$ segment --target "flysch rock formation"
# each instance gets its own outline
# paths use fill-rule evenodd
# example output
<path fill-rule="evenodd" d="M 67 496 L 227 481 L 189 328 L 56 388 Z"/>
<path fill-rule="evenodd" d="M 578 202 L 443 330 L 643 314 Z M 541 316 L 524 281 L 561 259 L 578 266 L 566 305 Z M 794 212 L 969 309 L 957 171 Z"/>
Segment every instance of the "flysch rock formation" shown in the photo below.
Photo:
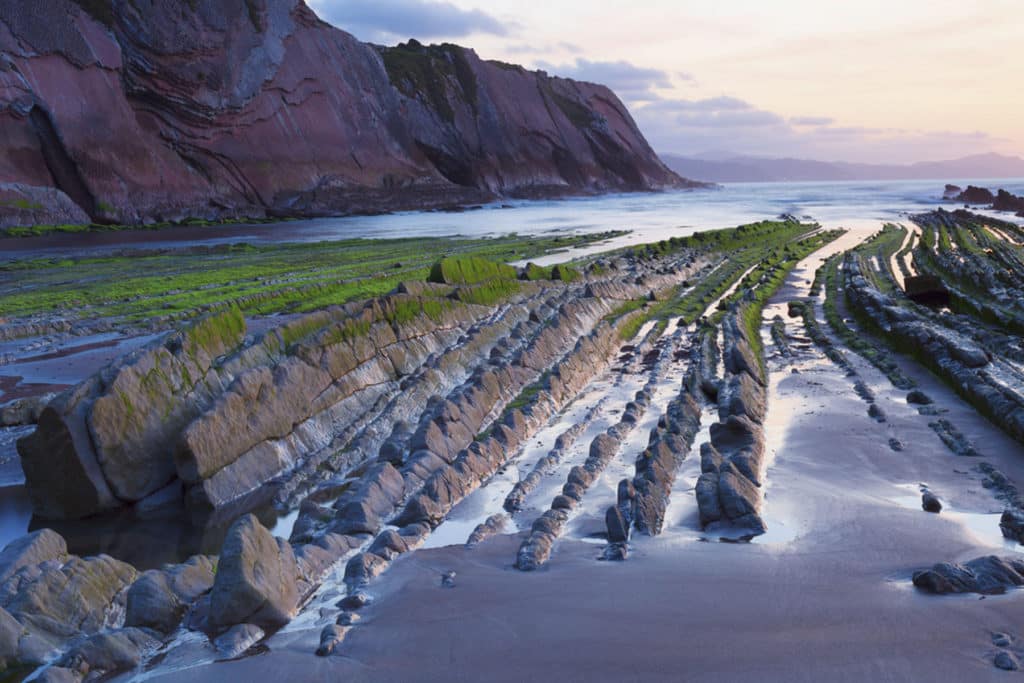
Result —
<path fill-rule="evenodd" d="M 498 196 L 542 196 L 697 186 L 676 176 L 655 155 L 620 100 L 607 87 L 553 77 L 511 65 L 481 60 L 472 50 L 450 45 L 424 47 L 415 41 L 389 48 L 366 44 L 320 20 L 302 0 L 51 0 L 47 4 L 3 2 L 0 12 L 0 226 L 102 222 L 133 224 L 199 218 L 311 216 L 450 206 L 491 200 Z"/>
<path fill-rule="evenodd" d="M 547 425 L 618 355 L 622 329 L 644 311 L 614 314 L 624 303 L 657 298 L 710 266 L 711 258 L 685 249 L 658 260 L 622 257 L 573 281 L 520 282 L 492 305 L 463 303 L 488 284 L 406 283 L 387 296 L 302 315 L 260 335 L 248 334 L 244 317 L 233 307 L 216 312 L 117 361 L 78 386 L 58 395 L 44 408 L 35 432 L 18 444 L 36 514 L 57 519 L 85 517 L 114 510 L 183 507 L 194 516 L 222 512 L 234 519 L 218 552 L 143 572 L 107 556 L 84 558 L 71 554 L 63 537 L 48 529 L 15 541 L 0 556 L 0 624 L 13 634 L 0 654 L 10 669 L 41 667 L 67 681 L 134 669 L 184 630 L 207 634 L 213 658 L 233 659 L 292 619 L 332 572 L 343 579 L 353 605 L 361 589 L 399 556 L 419 546 L 456 504 L 498 472 L 538 430 Z M 254 493 L 270 489 L 282 511 L 298 510 L 290 539 L 276 538 L 245 506 Z M 593 445 L 594 459 L 606 464 L 650 400 L 642 391 L 617 426 Z M 358 615 L 324 630 L 319 654 L 334 652 Z M 60 601 L 60 586 L 81 584 L 82 603 Z M 500 530 L 503 520 L 497 517 L 480 526 L 479 540 Z"/>
<path fill-rule="evenodd" d="M 767 390 L 763 366 L 742 323 L 740 308 L 736 307 L 723 319 L 722 328 L 724 344 L 722 354 L 725 376 L 718 393 L 719 422 L 710 426 L 710 442 L 701 446 L 701 474 L 696 487 L 701 524 L 708 528 L 738 529 L 754 535 L 765 533 L 766 526 L 761 516 L 765 462 L 765 438 L 763 424 L 766 412 Z"/>

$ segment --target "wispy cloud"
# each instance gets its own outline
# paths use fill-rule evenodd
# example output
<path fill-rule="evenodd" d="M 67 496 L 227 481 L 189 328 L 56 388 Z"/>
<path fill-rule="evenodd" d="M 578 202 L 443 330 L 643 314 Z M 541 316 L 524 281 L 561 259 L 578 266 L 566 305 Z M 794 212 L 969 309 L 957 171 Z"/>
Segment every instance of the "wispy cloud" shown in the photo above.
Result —
<path fill-rule="evenodd" d="M 668 72 L 657 69 L 641 67 L 626 61 L 593 61 L 579 57 L 573 63 L 558 65 L 538 61 L 538 67 L 556 76 L 597 83 L 608 86 L 621 98 L 628 101 L 645 101 L 659 99 L 656 89 L 668 89 L 673 87 L 672 78 Z"/>
<path fill-rule="evenodd" d="M 730 151 L 740 155 L 811 158 L 829 160 L 914 162 L 922 160 L 952 158 L 996 149 L 1005 141 L 983 132 L 936 131 L 839 125 L 832 118 L 816 116 L 785 117 L 734 97 L 723 96 L 696 100 L 666 99 L 651 102 L 635 108 L 634 114 L 655 148 L 663 152 L 698 154 L 711 150 L 717 152 Z"/>
<path fill-rule="evenodd" d="M 445 38 L 456 39 L 475 34 L 489 34 L 497 36 L 507 36 L 515 27 L 479 9 L 463 9 L 449 2 L 429 0 L 311 0 L 310 5 L 323 19 L 338 26 L 362 39 L 375 42 L 390 42 L 412 38 L 427 40 Z"/>

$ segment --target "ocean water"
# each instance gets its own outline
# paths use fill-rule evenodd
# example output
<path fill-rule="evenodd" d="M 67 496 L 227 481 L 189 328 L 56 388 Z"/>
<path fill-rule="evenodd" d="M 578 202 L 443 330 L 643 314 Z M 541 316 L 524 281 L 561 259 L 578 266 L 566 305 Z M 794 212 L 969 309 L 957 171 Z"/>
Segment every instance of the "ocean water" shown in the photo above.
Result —
<path fill-rule="evenodd" d="M 622 246 L 773 218 L 785 213 L 818 221 L 828 228 L 875 229 L 883 222 L 896 220 L 941 206 L 951 209 L 958 205 L 941 199 L 946 180 L 880 181 L 727 184 L 718 189 L 659 193 L 621 194 L 547 201 L 508 201 L 465 212 L 406 212 L 386 215 L 317 219 L 265 225 L 173 228 L 159 231 L 136 231 L 66 235 L 12 240 L 0 245 L 0 250 L 13 257 L 51 253 L 145 247 L 161 247 L 238 242 L 305 242 L 362 237 L 392 238 L 422 236 L 460 236 L 476 237 L 512 233 L 632 231 L 630 236 L 613 241 L 609 246 Z M 1024 179 L 953 180 L 962 186 L 972 184 L 1024 194 Z M 1010 214 L 999 214 L 1004 220 L 1017 220 Z"/>

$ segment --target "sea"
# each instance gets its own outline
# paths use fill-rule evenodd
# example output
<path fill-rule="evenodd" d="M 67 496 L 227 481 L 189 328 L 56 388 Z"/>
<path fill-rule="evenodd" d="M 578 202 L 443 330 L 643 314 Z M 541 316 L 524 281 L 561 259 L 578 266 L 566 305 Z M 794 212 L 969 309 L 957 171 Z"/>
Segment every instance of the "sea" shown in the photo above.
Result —
<path fill-rule="evenodd" d="M 312 219 L 271 224 L 201 227 L 179 227 L 153 231 L 128 231 L 57 235 L 0 242 L 0 259 L 137 248 L 170 248 L 202 244 L 235 243 L 313 242 L 353 238 L 449 237 L 454 236 L 479 237 L 505 234 L 588 233 L 627 229 L 631 233 L 612 242 L 569 253 L 569 258 L 593 251 L 653 241 L 772 218 L 785 214 L 821 223 L 825 228 L 842 227 L 854 230 L 875 230 L 886 222 L 906 220 L 910 215 L 940 207 L 957 208 L 957 203 L 941 200 L 946 181 L 965 187 L 970 184 L 1024 194 L 1024 179 L 992 179 L 762 183 L 736 183 L 703 190 L 619 194 L 540 201 L 503 201 L 460 212 L 402 212 L 383 215 Z M 1021 222 L 1020 218 L 1006 214 L 992 214 L 1006 220 Z M 563 253 L 545 260 L 565 260 Z"/>

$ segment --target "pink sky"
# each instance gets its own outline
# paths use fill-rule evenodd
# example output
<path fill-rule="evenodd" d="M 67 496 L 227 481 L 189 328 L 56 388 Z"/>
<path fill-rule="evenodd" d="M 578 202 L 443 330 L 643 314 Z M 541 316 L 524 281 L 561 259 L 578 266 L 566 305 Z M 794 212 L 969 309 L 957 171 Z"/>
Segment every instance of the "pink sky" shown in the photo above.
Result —
<path fill-rule="evenodd" d="M 823 3 L 818 0 L 733 0 L 716 3 L 692 0 L 645 0 L 628 4 L 603 0 L 548 0 L 538 4 L 517 0 L 309 0 L 324 17 L 367 41 L 394 42 L 414 36 L 428 43 L 449 40 L 475 48 L 479 55 L 546 69 L 552 73 L 606 82 L 625 100 L 658 151 L 696 154 L 716 151 L 858 161 L 901 162 L 942 159 L 990 151 L 1024 156 L 1024 126 L 1020 122 L 1024 97 L 1024 10 L 1017 0 L 861 0 L 856 3 Z"/>

